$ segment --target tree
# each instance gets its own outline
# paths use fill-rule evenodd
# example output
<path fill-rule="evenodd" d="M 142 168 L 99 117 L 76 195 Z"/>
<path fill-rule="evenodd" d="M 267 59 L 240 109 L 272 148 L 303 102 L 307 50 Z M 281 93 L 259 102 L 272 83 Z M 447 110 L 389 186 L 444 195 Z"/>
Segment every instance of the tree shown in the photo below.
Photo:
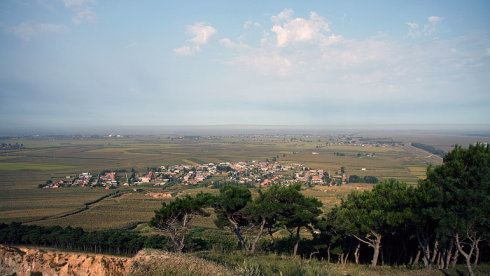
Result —
<path fill-rule="evenodd" d="M 357 175 L 353 175 L 349 176 L 349 182 L 352 183 L 360 183 L 361 181 L 361 177 Z"/>
<path fill-rule="evenodd" d="M 237 186 L 227 185 L 220 188 L 220 193 L 216 198 L 214 206 L 217 217 L 215 223 L 218 227 L 222 228 L 226 226 L 230 228 L 233 233 L 237 236 L 240 246 L 248 253 L 255 254 L 256 246 L 263 233 L 267 223 L 272 221 L 277 211 L 277 206 L 274 202 L 274 198 L 269 191 L 265 191 L 259 190 L 259 196 L 253 200 L 250 191 L 246 188 L 242 186 Z M 256 229 L 255 236 L 250 239 L 249 234 Z"/>
<path fill-rule="evenodd" d="M 230 227 L 231 231 L 236 235 L 242 248 L 247 252 L 249 252 L 249 247 L 245 237 L 243 235 L 243 228 L 250 225 L 250 221 L 244 211 L 244 209 L 251 200 L 252 198 L 251 193 L 246 187 L 227 185 L 221 187 L 219 195 L 217 196 L 213 205 L 217 216 L 215 223 L 220 229 L 226 226 Z"/>
<path fill-rule="evenodd" d="M 475 145 L 469 145 L 469 149 L 464 149 L 460 146 L 456 145 L 454 149 L 446 154 L 443 160 L 443 164 L 427 171 L 427 181 L 432 183 L 440 189 L 441 193 L 442 206 L 445 211 L 444 215 L 439 222 L 440 229 L 453 234 L 457 248 L 466 261 L 467 268 L 470 275 L 473 275 L 471 262 L 474 257 L 474 265 L 478 264 L 479 252 L 479 243 L 489 238 L 490 219 L 488 215 L 490 212 L 490 151 L 489 146 L 479 143 Z"/>
<path fill-rule="evenodd" d="M 356 192 L 352 192 L 336 211 L 334 224 L 337 229 L 344 232 L 370 247 L 374 249 L 371 265 L 376 267 L 381 247 L 382 236 L 395 230 L 398 226 L 405 223 L 412 216 L 410 203 L 409 189 L 406 184 L 394 180 L 390 180 L 376 185 L 372 191 Z"/>
<path fill-rule="evenodd" d="M 203 208 L 210 206 L 212 203 L 213 197 L 209 194 L 201 192 L 194 197 L 188 195 L 174 200 L 167 204 L 163 201 L 161 209 L 155 211 L 155 215 L 150 222 L 150 225 L 168 234 L 174 246 L 175 252 L 182 252 L 185 246 L 185 238 L 189 231 L 189 224 L 194 215 L 209 216 L 209 213 L 205 212 Z"/>
<path fill-rule="evenodd" d="M 300 231 L 302 227 L 312 230 L 312 225 L 314 225 L 318 217 L 322 212 L 320 208 L 322 204 L 318 199 L 311 197 L 307 197 L 300 193 L 301 188 L 301 184 L 297 183 L 283 188 L 279 191 L 278 198 L 279 203 L 281 206 L 278 211 L 279 219 L 281 222 L 291 234 L 291 238 L 295 237 L 293 249 L 293 255 L 297 254 L 300 238 Z"/>
<path fill-rule="evenodd" d="M 440 233 L 444 232 L 439 222 L 444 216 L 444 208 L 441 203 L 441 190 L 431 182 L 423 179 L 413 191 L 412 198 L 412 205 L 413 215 L 411 221 L 411 228 L 414 229 L 420 251 L 423 253 L 423 261 L 426 268 L 430 270 L 433 258 L 431 256 L 437 254 L 437 248 Z M 428 171 L 432 168 L 429 166 Z M 431 251 L 431 245 L 433 246 Z"/>
<path fill-rule="evenodd" d="M 377 177 L 371 176 L 366 176 L 363 178 L 363 182 L 367 183 L 371 183 L 374 184 L 378 183 L 378 181 Z"/>

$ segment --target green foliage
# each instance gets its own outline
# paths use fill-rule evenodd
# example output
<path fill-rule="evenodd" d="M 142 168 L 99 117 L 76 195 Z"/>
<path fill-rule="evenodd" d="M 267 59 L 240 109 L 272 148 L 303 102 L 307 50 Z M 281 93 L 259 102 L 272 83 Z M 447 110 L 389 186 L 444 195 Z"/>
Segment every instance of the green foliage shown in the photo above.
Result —
<path fill-rule="evenodd" d="M 458 145 L 444 157 L 443 164 L 427 170 L 427 178 L 421 186 L 423 188 L 429 188 L 437 196 L 438 202 L 429 205 L 427 215 L 432 223 L 436 226 L 436 234 L 445 237 L 451 237 L 455 239 L 455 243 L 459 251 L 465 257 L 469 274 L 473 275 L 471 262 L 474 253 L 479 251 L 479 243 L 483 240 L 487 240 L 490 236 L 490 148 L 480 143 L 465 149 Z M 474 264 L 478 263 L 478 252 L 475 259 Z M 429 236 L 425 233 L 425 240 Z"/>
<path fill-rule="evenodd" d="M 369 183 L 374 184 L 378 183 L 378 178 L 374 176 L 366 176 L 363 178 L 363 182 L 365 183 Z"/>
<path fill-rule="evenodd" d="M 444 159 L 443 165 L 428 170 L 427 182 L 432 183 L 438 187 L 442 194 L 442 203 L 446 211 L 442 223 L 448 227 L 453 226 L 453 231 L 465 231 L 471 228 L 485 227 L 487 235 L 490 222 L 489 213 L 490 215 L 490 152 L 489 147 L 481 144 L 474 145 L 470 145 L 468 149 L 464 149 L 457 145 L 451 152 L 448 152 Z"/>
<path fill-rule="evenodd" d="M 407 193 L 408 189 L 406 184 L 393 180 L 389 180 L 376 185 L 372 191 L 356 192 L 349 194 L 347 200 L 343 201 L 340 207 L 336 210 L 337 214 L 338 226 L 345 223 L 344 228 L 353 234 L 362 235 L 369 233 L 371 231 L 382 233 L 391 231 L 399 225 L 406 219 L 411 216 L 410 209 L 410 200 Z"/>
<path fill-rule="evenodd" d="M 378 183 L 378 178 L 374 176 L 364 176 L 362 179 L 360 176 L 356 175 L 350 175 L 349 178 L 349 183 L 369 183 L 374 184 Z"/>
<path fill-rule="evenodd" d="M 356 192 L 349 194 L 347 200 L 343 201 L 340 207 L 333 209 L 330 217 L 334 228 L 356 238 L 361 242 L 366 244 L 374 249 L 374 253 L 371 265 L 376 266 L 382 237 L 395 231 L 399 227 L 407 223 L 405 222 L 412 217 L 411 204 L 411 199 L 410 195 L 412 188 L 408 188 L 406 184 L 393 180 L 389 180 L 376 185 L 372 191 Z"/>
<path fill-rule="evenodd" d="M 212 204 L 214 197 L 209 194 L 201 192 L 194 197 L 187 195 L 176 199 L 168 203 L 163 202 L 160 210 L 155 211 L 155 215 L 150 222 L 150 225 L 164 232 L 169 235 L 176 251 L 181 252 L 184 248 L 185 244 L 184 244 L 186 236 L 189 230 L 189 224 L 194 215 L 207 216 L 211 215 L 203 210 Z"/>
<path fill-rule="evenodd" d="M 322 204 L 315 198 L 306 197 L 300 193 L 301 188 L 301 184 L 295 184 L 285 187 L 274 185 L 264 191 L 260 190 L 258 195 L 253 201 L 250 191 L 244 187 L 234 186 L 228 186 L 222 187 L 214 205 L 217 218 L 215 222 L 218 227 L 228 226 L 236 235 L 243 249 L 248 252 L 254 253 L 256 244 L 259 240 L 265 228 L 267 228 L 271 237 L 275 228 L 285 226 L 291 233 L 291 237 L 294 230 L 296 230 L 296 241 L 294 247 L 294 253 L 296 253 L 300 238 L 300 228 L 305 227 L 311 229 L 317 218 L 321 213 L 321 208 Z M 249 244 L 243 230 L 245 226 L 252 228 L 257 227 L 255 237 Z"/>
<path fill-rule="evenodd" d="M 444 157 L 445 153 L 444 151 L 437 149 L 432 146 L 420 143 L 411 143 L 412 146 L 418 148 L 422 149 L 431 153 L 437 155 L 441 157 Z"/>
<path fill-rule="evenodd" d="M 241 226 L 247 225 L 249 223 L 243 210 L 247 204 L 251 201 L 252 197 L 251 192 L 247 188 L 240 186 L 236 186 L 228 185 L 220 188 L 220 194 L 216 198 L 214 205 L 215 212 L 217 216 L 215 223 L 218 227 L 222 228 L 225 226 L 230 226 L 230 219 L 238 225 Z"/>
<path fill-rule="evenodd" d="M 350 175 L 349 178 L 349 182 L 352 183 L 360 183 L 361 181 L 361 177 L 357 175 Z"/>
<path fill-rule="evenodd" d="M 155 235 L 144 237 L 132 232 L 124 230 L 111 230 L 87 232 L 80 228 L 73 228 L 69 226 L 65 228 L 58 226 L 46 227 L 31 225 L 23 225 L 20 223 L 2 224 L 0 226 L 0 243 L 6 244 L 19 245 L 49 246 L 63 249 L 123 255 L 132 255 L 143 248 L 148 248 L 169 249 L 165 246 L 167 243 L 167 238 L 159 235 Z"/>

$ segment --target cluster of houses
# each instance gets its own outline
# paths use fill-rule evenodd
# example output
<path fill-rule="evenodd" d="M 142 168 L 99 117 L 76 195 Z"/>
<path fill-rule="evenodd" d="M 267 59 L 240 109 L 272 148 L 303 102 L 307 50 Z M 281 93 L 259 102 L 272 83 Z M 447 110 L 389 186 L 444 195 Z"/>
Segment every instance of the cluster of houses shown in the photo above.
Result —
<path fill-rule="evenodd" d="M 327 146 L 352 146 L 365 147 L 369 146 L 382 147 L 386 148 L 387 147 L 397 147 L 404 146 L 404 143 L 400 141 L 395 141 L 391 139 L 375 138 L 368 138 L 348 136 L 341 136 L 332 141 L 330 141 L 325 144 Z"/>
<path fill-rule="evenodd" d="M 15 144 L 5 143 L 1 143 L 0 148 L 2 150 L 8 150 L 23 149 L 25 145 L 17 143 Z"/>
<path fill-rule="evenodd" d="M 117 180 L 115 172 L 106 172 L 101 174 L 97 177 L 93 177 L 89 172 L 84 172 L 74 177 L 70 176 L 67 176 L 63 179 L 59 179 L 55 181 L 49 180 L 44 184 L 39 185 L 40 188 L 50 188 L 73 187 L 78 186 L 83 187 L 96 186 L 109 188 L 118 186 L 120 184 Z"/>
<path fill-rule="evenodd" d="M 50 180 L 41 188 L 53 188 L 79 186 L 84 187 L 95 186 L 104 187 L 108 189 L 119 186 L 146 185 L 162 186 L 168 183 L 176 183 L 186 185 L 212 185 L 215 181 L 232 182 L 256 186 L 264 186 L 274 184 L 288 185 L 292 183 L 299 182 L 307 183 L 313 185 L 340 185 L 346 183 L 347 179 L 346 174 L 330 177 L 330 175 L 322 170 L 314 170 L 306 168 L 297 163 L 289 163 L 249 161 L 247 162 L 227 162 L 190 165 L 186 164 L 167 166 L 161 166 L 157 168 L 148 169 L 146 173 L 142 174 L 138 174 L 133 170 L 128 176 L 128 171 L 123 174 L 111 171 L 104 171 L 95 177 L 88 173 L 82 173 L 74 177 L 67 176 L 66 179 L 61 179 L 54 182 Z"/>

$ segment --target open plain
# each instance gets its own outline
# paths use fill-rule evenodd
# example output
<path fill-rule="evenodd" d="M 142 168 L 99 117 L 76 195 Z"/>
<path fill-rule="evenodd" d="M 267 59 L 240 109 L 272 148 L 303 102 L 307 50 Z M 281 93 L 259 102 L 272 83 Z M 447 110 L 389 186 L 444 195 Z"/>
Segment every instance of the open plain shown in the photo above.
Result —
<path fill-rule="evenodd" d="M 1 142 L 7 144 L 23 144 L 21 149 L 5 149 L 0 151 L 0 222 L 18 221 L 41 225 L 55 225 L 79 227 L 89 230 L 116 228 L 143 228 L 163 202 L 172 198 L 154 198 L 148 193 L 194 194 L 200 191 L 217 193 L 217 189 L 212 189 L 209 184 L 220 177 L 215 177 L 207 180 L 199 186 L 177 184 L 172 186 L 157 187 L 151 184 L 120 187 L 108 190 L 101 187 L 73 187 L 53 189 L 39 189 L 38 185 L 49 179 L 89 172 L 95 175 L 104 170 L 133 169 L 137 172 L 144 172 L 148 168 L 181 164 L 195 164 L 228 162 L 276 160 L 280 163 L 298 163 L 306 167 L 323 170 L 332 176 L 341 174 L 342 166 L 346 175 L 375 176 L 381 181 L 393 178 L 414 185 L 425 176 L 426 167 L 430 164 L 436 165 L 441 164 L 443 158 L 412 146 L 411 142 L 419 142 L 446 150 L 457 144 L 466 145 L 477 141 L 490 142 L 489 137 L 420 135 L 416 136 L 350 133 L 330 135 L 274 135 L 184 136 L 124 136 L 119 138 L 62 136 L 52 137 L 4 137 Z M 317 197 L 324 205 L 324 210 L 330 209 L 352 190 L 370 188 L 373 184 L 361 183 L 349 183 L 342 186 L 305 186 L 303 191 L 305 195 Z M 211 218 L 199 218 L 194 223 L 202 227 L 215 228 Z"/>

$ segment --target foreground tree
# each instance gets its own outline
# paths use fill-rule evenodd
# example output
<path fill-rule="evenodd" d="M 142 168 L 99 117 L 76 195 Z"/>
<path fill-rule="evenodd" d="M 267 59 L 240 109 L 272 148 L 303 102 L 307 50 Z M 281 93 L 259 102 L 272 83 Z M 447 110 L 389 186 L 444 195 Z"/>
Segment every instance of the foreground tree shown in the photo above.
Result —
<path fill-rule="evenodd" d="M 220 194 L 216 197 L 214 205 L 215 212 L 217 216 L 215 223 L 219 228 L 229 227 L 233 233 L 237 236 L 241 248 L 247 253 L 254 254 L 256 249 L 256 245 L 262 236 L 267 223 L 272 223 L 277 213 L 278 207 L 270 191 L 265 191 L 259 190 L 259 196 L 253 200 L 250 191 L 245 187 L 228 185 L 220 188 Z"/>
<path fill-rule="evenodd" d="M 204 208 L 209 207 L 212 203 L 213 197 L 209 194 L 201 192 L 194 197 L 187 195 L 181 198 L 177 198 L 169 203 L 163 202 L 161 209 L 155 211 L 155 215 L 150 222 L 150 225 L 162 231 L 168 235 L 174 246 L 174 250 L 177 252 L 182 252 L 185 246 L 185 239 L 190 229 L 189 224 L 195 215 L 205 216 L 209 216 L 209 213 L 205 212 Z"/>
<path fill-rule="evenodd" d="M 439 230 L 444 232 L 453 234 L 456 246 L 459 252 L 465 259 L 469 274 L 473 276 L 472 263 L 472 258 L 474 266 L 478 263 L 479 255 L 479 243 L 489 238 L 490 226 L 490 151 L 489 147 L 479 143 L 475 145 L 470 145 L 468 149 L 464 149 L 458 145 L 444 157 L 443 164 L 432 169 L 428 170 L 427 181 L 440 189 L 441 193 L 441 203 L 442 207 L 445 212 L 439 222 Z"/>
<path fill-rule="evenodd" d="M 279 219 L 289 232 L 292 240 L 294 236 L 293 256 L 297 254 L 300 238 L 300 232 L 303 227 L 311 231 L 312 231 L 312 227 L 317 221 L 318 217 L 322 212 L 321 208 L 322 204 L 318 199 L 311 197 L 307 197 L 301 194 L 301 185 L 299 183 L 280 188 L 276 194 L 276 199 L 279 204 L 278 213 Z"/>
<path fill-rule="evenodd" d="M 251 254 L 255 253 L 257 243 L 262 236 L 266 227 L 273 241 L 272 234 L 276 228 L 284 226 L 290 231 L 292 238 L 295 232 L 294 254 L 297 253 L 300 237 L 300 230 L 302 227 L 311 228 L 311 226 L 321 212 L 320 208 L 322 204 L 315 198 L 310 198 L 306 197 L 300 193 L 301 185 L 297 184 L 286 187 L 275 185 L 264 191 L 259 190 L 256 198 L 252 200 L 251 192 L 246 188 L 239 186 L 225 186 L 220 189 L 220 193 L 216 198 L 214 206 L 217 217 L 215 224 L 219 227 L 229 227 L 236 236 L 242 249 Z"/>
<path fill-rule="evenodd" d="M 438 245 L 441 238 L 441 233 L 445 236 L 447 236 L 444 225 L 440 223 L 441 219 L 445 216 L 445 211 L 442 202 L 442 197 L 441 190 L 430 181 L 422 180 L 412 194 L 412 209 L 414 213 L 411 222 L 411 227 L 415 233 L 415 234 L 419 249 L 422 254 L 422 259 L 426 268 L 430 270 L 435 258 L 438 253 Z M 431 167 L 427 169 L 430 171 Z"/>
<path fill-rule="evenodd" d="M 229 227 L 233 233 L 237 236 L 240 245 L 247 253 L 250 252 L 250 247 L 246 236 L 244 236 L 244 232 L 251 228 L 251 222 L 245 209 L 245 208 L 252 198 L 251 192 L 246 187 L 227 185 L 220 188 L 220 194 L 217 196 L 213 205 L 217 217 L 214 224 L 220 228 Z"/>
<path fill-rule="evenodd" d="M 371 264 L 374 268 L 377 264 L 380 252 L 383 236 L 388 233 L 394 232 L 399 225 L 404 225 L 413 215 L 410 206 L 411 201 L 410 196 L 411 188 L 408 188 L 406 184 L 394 180 L 390 180 L 379 184 L 374 187 L 372 191 L 356 192 L 349 194 L 347 199 L 342 202 L 341 206 L 332 210 L 332 214 L 334 217 L 332 222 L 337 231 L 343 232 L 374 249 Z"/>

